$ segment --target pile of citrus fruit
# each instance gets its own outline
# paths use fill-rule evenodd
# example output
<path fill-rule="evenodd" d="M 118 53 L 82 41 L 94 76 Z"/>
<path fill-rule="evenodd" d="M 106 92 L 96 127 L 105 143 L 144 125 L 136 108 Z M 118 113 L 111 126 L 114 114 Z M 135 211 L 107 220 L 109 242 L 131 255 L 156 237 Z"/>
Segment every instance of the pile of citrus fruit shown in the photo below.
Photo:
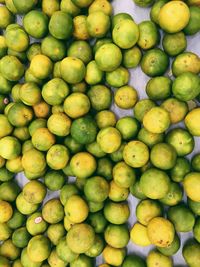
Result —
<path fill-rule="evenodd" d="M 96 267 L 95 258 L 102 254 L 104 263 L 98 267 L 120 266 L 125 267 L 173 267 L 173 256 L 181 249 L 187 266 L 200 267 L 200 153 L 193 156 L 190 161 L 188 156 L 194 150 L 196 137 L 200 136 L 200 57 L 196 54 L 187 50 L 187 36 L 200 33 L 200 0 L 177 1 L 159 0 L 135 0 L 136 4 L 143 7 L 151 5 L 150 19 L 137 24 L 132 16 L 126 13 L 113 14 L 112 2 L 104 0 L 0 0 L 0 27 L 2 32 L 0 39 L 0 267 L 66 267 Z M 130 82 L 130 70 L 140 65 L 144 73 L 150 77 L 145 89 L 148 98 L 139 100 L 139 93 Z M 126 248 L 129 241 L 141 247 L 155 245 L 145 259 L 139 255 L 128 253 Z M 135 212 L 137 223 L 127 224 L 130 215 L 131 207 L 127 200 L 130 193 L 138 203 Z M 117 107 L 123 110 L 133 109 L 133 115 L 118 118 L 110 108 L 113 103 Z M 193 238 L 181 245 L 180 233 L 193 231 Z M 22 186 L 15 176 L 23 171 L 27 182 Z M 18 15 L 22 16 L 22 24 L 15 22 Z M 58 191 L 60 197 L 54 197 Z M 73 181 L 67 177 L 75 177 Z"/>

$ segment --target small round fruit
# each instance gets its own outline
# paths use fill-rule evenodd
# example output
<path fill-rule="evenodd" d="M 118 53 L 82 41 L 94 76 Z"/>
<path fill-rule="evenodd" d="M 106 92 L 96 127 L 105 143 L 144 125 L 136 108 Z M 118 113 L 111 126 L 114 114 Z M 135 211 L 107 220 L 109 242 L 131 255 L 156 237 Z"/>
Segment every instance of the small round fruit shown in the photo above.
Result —
<path fill-rule="evenodd" d="M 175 230 L 173 224 L 168 220 L 162 217 L 158 217 L 154 218 L 148 223 L 147 228 L 148 236 L 152 244 L 153 244 L 159 247 L 166 247 L 170 245 L 173 241 L 174 240 Z"/>

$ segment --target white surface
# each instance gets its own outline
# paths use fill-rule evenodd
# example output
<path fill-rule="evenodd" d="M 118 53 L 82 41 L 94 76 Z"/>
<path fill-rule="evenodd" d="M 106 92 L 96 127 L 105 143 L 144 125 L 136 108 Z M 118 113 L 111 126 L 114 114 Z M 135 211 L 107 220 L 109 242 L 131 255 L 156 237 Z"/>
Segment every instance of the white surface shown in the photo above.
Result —
<path fill-rule="evenodd" d="M 137 24 L 144 20 L 149 20 L 149 14 L 150 8 L 141 8 L 136 6 L 132 0 L 115 0 L 112 1 L 114 9 L 115 14 L 123 12 L 129 13 L 134 19 Z M 147 97 L 145 91 L 145 86 L 149 78 L 141 71 L 140 67 L 137 68 L 131 71 L 131 79 L 129 83 L 131 85 L 137 89 L 139 94 L 140 99 Z M 196 34 L 196 35 L 192 37 L 188 37 L 188 46 L 187 51 L 191 51 L 197 53 L 200 57 L 200 34 Z M 140 247 L 135 245 L 130 242 L 128 246 L 128 251 L 129 253 L 133 252 L 137 254 L 145 256 L 151 250 L 153 246 L 145 248 Z M 131 215 L 129 219 L 129 225 L 132 226 L 136 221 L 135 210 L 138 200 L 130 195 L 129 202 L 131 210 Z M 178 253 L 173 257 L 175 266 L 178 267 L 186 266 L 186 265 L 182 256 L 181 248 Z M 113 104 L 112 109 L 119 116 L 117 117 L 122 117 L 126 115 L 131 115 L 133 114 L 132 110 L 129 111 L 121 110 L 114 105 Z M 17 178 L 18 182 L 22 186 L 29 181 L 22 175 L 24 174 L 19 174 Z M 192 154 L 200 152 L 200 140 L 196 138 L 196 144 L 194 152 Z M 182 245 L 186 239 L 191 236 L 191 233 L 187 233 L 185 234 L 181 234 Z M 49 192 L 45 200 L 58 196 L 58 192 L 51 193 Z M 97 260 L 97 264 L 102 263 L 102 259 L 100 256 Z"/>

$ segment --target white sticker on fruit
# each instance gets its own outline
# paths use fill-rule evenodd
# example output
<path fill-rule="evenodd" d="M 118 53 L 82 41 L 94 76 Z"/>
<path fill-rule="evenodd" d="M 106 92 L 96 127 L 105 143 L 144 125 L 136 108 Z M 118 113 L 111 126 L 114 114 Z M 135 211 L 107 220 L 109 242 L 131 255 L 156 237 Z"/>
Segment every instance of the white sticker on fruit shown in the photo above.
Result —
<path fill-rule="evenodd" d="M 37 224 L 41 222 L 43 220 L 42 217 L 37 217 L 35 220 L 36 225 Z"/>

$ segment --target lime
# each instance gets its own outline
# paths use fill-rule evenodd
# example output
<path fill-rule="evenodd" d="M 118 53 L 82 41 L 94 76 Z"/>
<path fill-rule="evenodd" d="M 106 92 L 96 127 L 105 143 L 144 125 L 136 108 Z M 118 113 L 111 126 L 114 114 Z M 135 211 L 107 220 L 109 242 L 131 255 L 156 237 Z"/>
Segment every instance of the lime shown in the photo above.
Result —
<path fill-rule="evenodd" d="M 36 10 L 32 10 L 24 16 L 23 21 L 23 25 L 27 33 L 33 37 L 38 39 L 42 38 L 46 36 L 48 32 L 48 18 L 43 12 Z"/>
<path fill-rule="evenodd" d="M 42 216 L 46 222 L 50 223 L 51 224 L 57 223 L 63 220 L 64 216 L 64 210 L 62 205 L 60 201 L 59 200 L 54 198 L 55 199 L 48 200 L 44 205 L 42 209 Z"/>
<path fill-rule="evenodd" d="M 141 51 L 137 46 L 133 46 L 132 48 L 124 50 L 123 53 L 123 66 L 127 68 L 136 68 L 139 64 L 141 60 L 142 56 L 142 52 Z"/>
<path fill-rule="evenodd" d="M 164 74 L 166 71 L 169 65 L 169 60 L 167 55 L 165 52 L 158 48 L 154 48 L 147 51 L 142 58 L 141 63 L 141 67 L 143 72 L 147 75 L 151 77 L 159 76 Z"/>
<path fill-rule="evenodd" d="M 38 181 L 31 181 L 24 185 L 22 192 L 23 192 L 23 197 L 26 198 L 24 199 L 30 203 L 37 204 L 41 203 L 44 199 L 46 195 L 47 191 L 46 188 L 43 183 L 42 183 Z"/>
<path fill-rule="evenodd" d="M 186 244 L 185 242 L 182 252 L 183 256 L 186 262 L 189 266 L 198 267 L 198 266 L 200 263 L 200 259 L 199 255 L 200 251 L 200 247 L 199 243 L 193 240 L 189 240 Z"/>
<path fill-rule="evenodd" d="M 196 108 L 192 110 L 187 114 L 187 116 L 185 118 L 185 124 L 191 134 L 195 136 L 200 136 L 200 128 L 198 123 L 197 122 L 198 117 L 199 119 L 200 109 L 200 108 Z"/>
<path fill-rule="evenodd" d="M 126 223 L 130 215 L 130 210 L 128 204 L 125 202 L 121 202 L 117 203 L 112 201 L 109 201 L 105 204 L 104 209 L 104 215 L 105 217 L 110 223 L 118 225 Z"/>
<path fill-rule="evenodd" d="M 146 92 L 148 96 L 150 99 L 155 101 L 167 99 L 171 94 L 172 81 L 167 77 L 157 76 L 159 77 L 155 77 L 149 80 L 146 86 Z"/>
<path fill-rule="evenodd" d="M 41 262 L 49 257 L 51 251 L 50 246 L 51 246 L 50 242 L 48 238 L 42 235 L 37 235 L 33 237 L 32 237 L 29 242 L 27 247 L 27 251 L 29 258 L 35 262 Z"/>
<path fill-rule="evenodd" d="M 159 40 L 159 32 L 157 27 L 155 23 L 151 21 L 147 21 L 147 20 L 142 22 L 138 25 L 139 29 L 139 33 L 140 31 L 138 42 L 137 41 L 138 46 L 144 50 L 146 50 L 152 48 L 157 45 L 157 44 Z M 138 0 L 140 1 L 142 0 Z"/>
<path fill-rule="evenodd" d="M 66 50 L 65 45 L 62 41 L 57 39 L 52 36 L 46 36 L 48 37 L 44 38 L 41 44 L 41 50 L 42 54 L 43 54 L 49 57 L 51 60 L 56 61 L 62 60 L 65 56 L 66 54 Z"/>
<path fill-rule="evenodd" d="M 151 243 L 148 236 L 147 231 L 147 227 L 139 223 L 135 223 L 132 228 L 130 234 L 130 238 L 132 242 L 133 243 L 139 246 L 145 247 L 151 245 Z"/>
<path fill-rule="evenodd" d="M 155 145 L 154 145 L 151 150 L 150 157 L 151 163 L 156 167 L 163 170 L 167 170 L 173 168 L 175 165 L 177 156 L 176 151 L 173 146 L 168 144 L 163 143 L 159 143 Z"/>
<path fill-rule="evenodd" d="M 189 209 L 186 205 L 182 204 L 178 204 L 178 205 L 169 208 L 168 213 L 168 217 L 172 223 L 173 223 L 176 230 L 176 231 L 181 232 L 188 232 L 192 230 L 195 222 L 195 217 L 194 215 Z"/>
<path fill-rule="evenodd" d="M 184 177 L 183 184 L 186 194 L 191 200 L 195 201 L 200 202 L 200 198 L 199 193 L 200 189 L 199 182 L 200 178 L 200 174 L 197 172 L 191 172 Z"/>
<path fill-rule="evenodd" d="M 150 132 L 155 133 L 162 133 L 166 131 L 169 128 L 170 124 L 170 118 L 169 114 L 164 108 L 160 107 L 153 107 L 144 115 L 143 120 L 144 127 Z"/>
<path fill-rule="evenodd" d="M 138 99 L 138 95 L 136 89 L 135 89 L 132 87 L 127 85 L 127 86 L 120 87 L 120 88 L 116 90 L 114 98 L 115 104 L 120 108 L 125 109 L 129 109 L 134 107 Z"/>
<path fill-rule="evenodd" d="M 169 131 L 166 137 L 166 142 L 174 147 L 178 156 L 184 156 L 191 153 L 193 151 L 194 147 L 194 139 L 192 135 L 187 131 L 184 129 L 180 128 L 176 128 Z"/>
<path fill-rule="evenodd" d="M 104 44 L 99 47 L 95 54 L 95 60 L 100 70 L 105 71 L 113 71 L 119 67 L 121 63 L 122 59 L 122 54 L 120 49 L 119 48 L 119 47 L 112 43 L 106 43 L 108 44 Z M 108 56 L 111 60 L 107 61 Z"/>
<path fill-rule="evenodd" d="M 165 197 L 169 190 L 170 186 L 170 180 L 168 176 L 165 172 L 155 168 L 150 168 L 143 173 L 140 180 L 140 184 L 142 192 L 146 195 L 146 197 L 153 199 L 159 199 Z"/>
<path fill-rule="evenodd" d="M 103 253 L 103 257 L 105 261 L 109 264 L 111 264 L 115 266 L 121 266 L 124 260 L 126 253 L 126 249 L 124 248 L 114 248 L 108 245 L 104 248 Z"/>
<path fill-rule="evenodd" d="M 109 224 L 106 228 L 104 234 L 104 236 L 106 243 L 114 248 L 122 248 L 126 246 L 128 244 L 129 240 L 129 231 L 127 226 L 122 224 L 123 225 L 119 225 Z"/>
<path fill-rule="evenodd" d="M 28 217 L 28 218 L 26 222 L 26 228 L 29 233 L 33 236 L 44 233 L 47 229 L 48 225 L 46 221 L 43 219 L 42 214 L 41 212 L 36 212 L 32 214 Z"/>
<path fill-rule="evenodd" d="M 104 37 L 107 33 L 110 27 L 110 20 L 109 16 L 104 13 L 105 12 L 99 11 L 94 11 L 96 12 L 89 13 L 89 14 L 86 21 L 87 29 L 90 36 L 94 38 L 100 38 Z"/>
<path fill-rule="evenodd" d="M 49 31 L 51 35 L 57 39 L 59 39 L 63 40 L 68 39 L 71 37 L 73 30 L 73 21 L 71 16 L 67 13 L 63 11 L 58 11 L 54 12 L 50 19 L 49 24 Z"/>
<path fill-rule="evenodd" d="M 15 246 L 19 248 L 23 248 L 27 246 L 29 241 L 31 237 L 31 236 L 27 230 L 26 227 L 22 227 L 17 229 L 13 232 L 12 237 L 12 241 Z"/>
<path fill-rule="evenodd" d="M 87 180 L 84 187 L 84 192 L 87 199 L 88 200 L 94 202 L 102 202 L 108 197 L 109 191 L 109 185 L 107 181 L 102 177 L 98 176 L 95 176 L 88 179 Z"/>
<path fill-rule="evenodd" d="M 142 142 L 148 146 L 149 148 L 150 146 L 150 148 L 159 143 L 162 143 L 164 140 L 164 134 L 162 133 L 152 133 L 147 130 L 144 128 L 142 128 L 138 133 L 138 137 L 137 135 L 138 140 Z"/>
<path fill-rule="evenodd" d="M 198 6 L 190 6 L 189 8 L 190 12 L 190 16 L 189 23 L 187 25 L 184 29 L 185 30 L 183 30 L 186 35 L 193 35 L 199 32 L 200 28 L 200 20 L 199 16 L 200 14 L 200 10 Z"/>
<path fill-rule="evenodd" d="M 113 28 L 112 36 L 114 43 L 123 49 L 128 49 L 132 47 L 136 44 L 139 39 L 139 27 L 133 20 L 127 19 L 119 21 Z"/>
<path fill-rule="evenodd" d="M 153 244 L 159 247 L 167 247 L 172 243 L 174 239 L 175 231 L 173 224 L 168 220 L 162 217 L 155 217 L 148 223 L 147 228 L 148 236 L 152 244 Z"/>
<path fill-rule="evenodd" d="M 95 240 L 95 234 L 93 229 L 90 225 L 82 223 L 83 224 L 77 224 L 73 225 L 69 231 L 68 231 L 66 239 L 67 240 L 67 244 L 71 250 L 75 253 L 84 253 L 90 249 L 93 244 Z"/>
<path fill-rule="evenodd" d="M 161 107 L 165 109 L 165 110 L 169 112 L 170 118 L 172 124 L 175 124 L 183 120 L 185 117 L 188 111 L 188 104 L 184 101 L 179 100 L 175 98 L 167 98 L 161 105 Z"/>
<path fill-rule="evenodd" d="M 180 31 L 184 28 L 185 28 L 189 21 L 190 17 L 190 11 L 188 7 L 184 2 L 180 1 L 173 1 L 165 4 L 161 7 L 159 14 L 159 24 L 161 28 L 167 32 L 171 33 L 175 33 Z"/>
<path fill-rule="evenodd" d="M 187 44 L 187 40 L 185 35 L 183 32 L 179 32 L 177 33 L 165 33 L 163 39 L 162 44 L 165 52 L 170 56 L 175 56 L 183 52 L 186 48 Z"/>
<path fill-rule="evenodd" d="M 123 153 L 123 158 L 125 162 L 126 163 L 130 166 L 134 168 L 138 168 L 143 166 L 148 162 L 149 158 L 149 151 L 147 146 L 143 143 L 139 141 L 130 141 L 125 147 Z"/>
<path fill-rule="evenodd" d="M 68 216 L 69 220 L 73 222 L 74 223 L 79 223 L 83 222 L 87 218 L 89 210 L 88 206 L 85 200 L 81 197 L 77 195 L 71 195 L 67 200 L 65 206 L 65 214 Z"/>
<path fill-rule="evenodd" d="M 93 85 L 95 86 L 91 86 L 87 93 L 88 96 L 90 100 L 92 108 L 98 111 L 109 109 L 110 106 L 112 101 L 112 94 L 111 90 L 107 87 L 103 85 Z"/>
<path fill-rule="evenodd" d="M 172 259 L 170 257 L 166 256 L 161 253 L 157 251 L 150 251 L 150 252 L 147 257 L 147 265 L 150 267 L 154 267 L 156 265 L 160 267 L 163 266 L 168 267 L 172 267 L 173 265 Z"/>

